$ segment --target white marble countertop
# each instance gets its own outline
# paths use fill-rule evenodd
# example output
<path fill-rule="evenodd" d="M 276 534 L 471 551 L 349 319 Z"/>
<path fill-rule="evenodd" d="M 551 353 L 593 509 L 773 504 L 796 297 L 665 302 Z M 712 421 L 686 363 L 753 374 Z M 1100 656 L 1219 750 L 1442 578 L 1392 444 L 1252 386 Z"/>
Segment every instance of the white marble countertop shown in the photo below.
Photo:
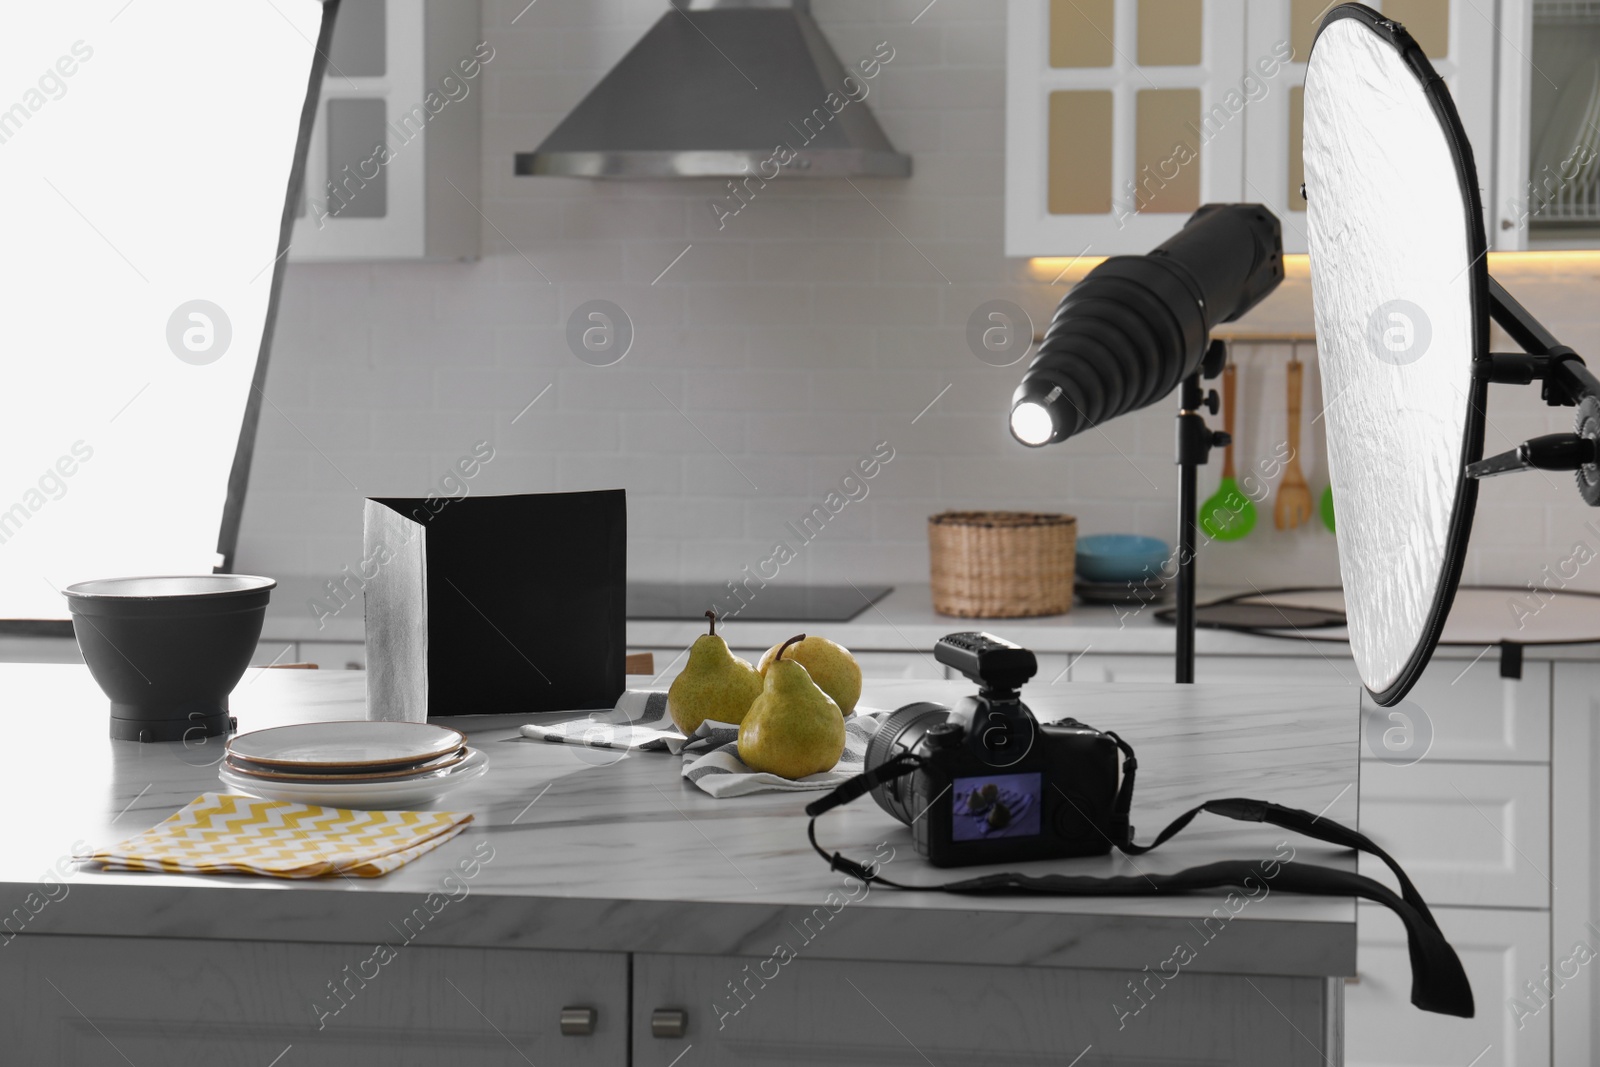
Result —
<path fill-rule="evenodd" d="M 1002 627 L 1018 641 L 1032 641 L 1037 652 L 1080 651 L 1089 644 L 1108 652 L 1171 653 L 1174 629 L 1154 618 L 1156 605 L 1140 611 L 1078 605 L 1066 615 L 1030 619 L 966 620 L 937 614 L 933 608 L 930 588 L 926 583 L 902 585 L 848 622 L 816 623 L 816 628 L 855 650 L 930 650 L 937 638 L 960 629 Z M 358 596 L 336 614 L 317 615 L 308 605 L 314 598 L 325 605 L 335 603 L 316 581 L 303 578 L 282 578 L 272 594 L 262 640 L 285 641 L 364 641 L 362 605 Z M 704 630 L 704 619 L 627 621 L 627 643 L 633 648 L 683 648 Z M 718 626 L 734 647 L 762 651 L 796 632 L 797 623 L 790 621 L 744 621 L 733 617 Z M 1247 635 L 1210 631 L 1200 634 L 1201 651 L 1228 652 L 1284 643 Z"/>
<path fill-rule="evenodd" d="M 283 940 L 370 944 L 386 939 L 482 841 L 494 855 L 427 925 L 424 942 L 443 945 L 762 955 L 845 883 L 807 845 L 802 806 L 817 794 L 777 794 L 716 801 L 682 780 L 675 757 L 640 753 L 623 758 L 521 739 L 515 728 L 533 715 L 451 719 L 491 754 L 490 774 L 448 796 L 441 806 L 474 812 L 476 823 L 457 839 L 382 879 L 305 881 L 103 872 L 62 862 L 77 846 L 112 843 L 155 824 L 203 791 L 216 789 L 215 750 L 108 740 L 106 701 L 81 665 L 0 665 L 1 718 L 16 743 L 0 787 L 8 822 L 0 865 L 0 913 L 24 916 L 23 933 Z M 1081 684 L 1034 694 L 1035 710 L 1048 720 L 1068 714 L 1121 733 L 1137 748 L 1141 764 L 1133 815 L 1142 840 L 1199 799 L 1252 794 L 1356 824 L 1358 708 L 1355 689 Z M 880 888 L 840 909 L 804 952 L 826 958 L 1137 969 L 1164 958 L 1223 902 L 1223 892 L 1157 899 L 972 898 Z M 1354 972 L 1356 908 L 1352 900 L 1273 895 L 1250 904 L 1200 951 L 1193 968 L 1224 973 L 1347 975 Z M 291 722 L 366 716 L 362 672 L 251 670 L 232 696 L 242 731 Z M 1100 875 L 1169 871 L 1220 858 L 1268 859 L 1284 833 L 1204 816 L 1176 840 L 1137 861 L 1118 855 L 1027 866 Z M 886 871 L 906 882 L 943 880 L 982 870 L 939 872 L 914 855 L 906 829 L 865 798 L 821 821 L 820 840 L 863 859 L 884 842 L 895 851 Z M 890 708 L 913 699 L 954 699 L 968 690 L 962 682 L 871 682 L 863 704 Z M 1301 840 L 1292 842 L 1301 861 L 1353 866 L 1352 856 Z M 52 887 L 56 865 L 71 873 Z"/>
<path fill-rule="evenodd" d="M 1174 629 L 1154 616 L 1171 601 L 1142 608 L 1077 605 L 1065 615 L 1025 619 L 961 619 L 935 613 L 928 584 L 907 582 L 848 622 L 812 624 L 815 630 L 857 651 L 929 651 L 940 636 L 963 629 L 988 629 L 1042 653 L 1150 654 L 1172 656 L 1175 642 Z M 305 578 L 282 578 L 272 597 L 262 636 L 267 641 L 361 642 L 365 639 L 361 600 L 357 597 L 336 614 L 318 618 L 308 605 L 314 597 L 332 603 L 318 582 Z M 1213 629 L 1199 629 L 1195 645 L 1200 655 L 1280 656 L 1348 656 L 1342 627 L 1315 632 L 1315 643 L 1294 636 L 1276 637 Z M 1440 646 L 1435 658 L 1472 659 L 1483 653 L 1483 634 L 1503 632 L 1514 617 L 1509 609 L 1516 590 L 1458 598 L 1444 638 L 1461 643 Z M 629 648 L 685 650 L 704 629 L 702 619 L 680 621 L 631 620 L 626 624 Z M 1542 610 L 1531 617 L 1537 628 L 1527 632 L 1527 639 L 1573 631 L 1600 633 L 1600 600 L 1573 601 L 1562 611 Z M 804 627 L 792 621 L 759 622 L 731 618 L 718 627 L 734 648 L 762 652 Z M 1524 656 L 1536 660 L 1595 659 L 1598 645 L 1527 645 Z M 1297 597 L 1297 602 L 1343 609 L 1339 594 L 1313 593 Z M 1198 592 L 1201 604 L 1239 591 L 1203 588 Z"/>

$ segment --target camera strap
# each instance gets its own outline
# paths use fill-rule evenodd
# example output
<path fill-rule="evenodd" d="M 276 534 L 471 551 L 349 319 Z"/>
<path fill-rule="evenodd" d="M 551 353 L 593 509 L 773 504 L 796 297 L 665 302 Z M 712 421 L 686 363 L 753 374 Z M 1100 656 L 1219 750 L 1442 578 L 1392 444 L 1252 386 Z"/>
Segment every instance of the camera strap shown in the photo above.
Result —
<path fill-rule="evenodd" d="M 1423 899 L 1396 860 L 1366 836 L 1327 818 L 1269 802 L 1246 798 L 1224 798 L 1205 801 L 1171 821 L 1148 846 L 1134 844 L 1128 820 L 1137 765 L 1131 746 L 1110 731 L 1106 732 L 1124 754 L 1123 778 L 1116 800 L 1114 820 L 1120 839 L 1110 842 L 1128 857 L 1150 852 L 1183 830 L 1202 812 L 1246 822 L 1270 824 L 1332 845 L 1363 851 L 1383 861 L 1395 875 L 1402 892 L 1398 895 L 1380 882 L 1351 871 L 1297 862 L 1225 860 L 1166 874 L 1100 877 L 1077 875 L 1004 872 L 936 884 L 914 885 L 888 879 L 875 867 L 826 850 L 816 841 L 816 818 L 863 795 L 876 786 L 910 774 L 923 765 L 923 758 L 906 752 L 844 782 L 806 807 L 810 844 L 834 869 L 868 882 L 900 889 L 979 895 L 1155 896 L 1229 887 L 1258 892 L 1269 883 L 1273 890 L 1295 894 L 1360 897 L 1386 906 L 1400 918 L 1406 930 L 1412 973 L 1411 1003 L 1421 1010 L 1467 1018 L 1474 1017 L 1474 997 L 1463 967 Z"/>

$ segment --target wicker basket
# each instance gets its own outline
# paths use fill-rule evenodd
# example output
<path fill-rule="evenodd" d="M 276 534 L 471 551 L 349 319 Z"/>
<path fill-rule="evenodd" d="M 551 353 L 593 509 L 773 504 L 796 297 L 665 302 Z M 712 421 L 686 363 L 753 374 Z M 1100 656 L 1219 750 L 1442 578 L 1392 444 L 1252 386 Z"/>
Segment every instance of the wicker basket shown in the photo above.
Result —
<path fill-rule="evenodd" d="M 934 608 L 938 613 L 960 617 L 1003 618 L 1064 614 L 1070 611 L 1073 595 L 1076 519 L 1067 515 L 992 511 L 949 511 L 929 518 L 931 577 Z"/>

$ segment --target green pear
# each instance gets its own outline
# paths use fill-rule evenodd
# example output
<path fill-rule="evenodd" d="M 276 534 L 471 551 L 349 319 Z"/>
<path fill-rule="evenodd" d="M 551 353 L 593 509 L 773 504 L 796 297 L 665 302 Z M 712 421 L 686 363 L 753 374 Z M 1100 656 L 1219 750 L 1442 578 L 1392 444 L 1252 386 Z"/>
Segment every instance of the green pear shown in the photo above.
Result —
<path fill-rule="evenodd" d="M 668 710 L 675 724 L 686 735 L 692 735 L 702 722 L 708 720 L 737 724 L 741 723 L 753 702 L 762 693 L 762 677 L 753 666 L 730 651 L 724 639 L 716 634 L 716 612 L 708 610 L 705 614 L 710 620 L 709 633 L 696 639 L 691 648 L 688 661 L 684 669 L 672 683 L 668 692 Z"/>
<path fill-rule="evenodd" d="M 834 700 L 844 715 L 849 716 L 853 711 L 862 691 L 862 672 L 858 663 L 846 647 L 820 636 L 807 636 L 787 652 L 789 659 L 802 665 L 817 685 Z M 775 645 L 762 656 L 757 668 L 764 676 L 781 646 Z"/>
<path fill-rule="evenodd" d="M 738 742 L 739 758 L 752 769 L 793 780 L 834 768 L 844 752 L 846 731 L 839 705 L 813 681 L 803 664 L 785 657 L 786 650 L 805 639 L 803 633 L 780 645 L 765 671 L 763 691 L 750 707 L 740 727 Z"/>

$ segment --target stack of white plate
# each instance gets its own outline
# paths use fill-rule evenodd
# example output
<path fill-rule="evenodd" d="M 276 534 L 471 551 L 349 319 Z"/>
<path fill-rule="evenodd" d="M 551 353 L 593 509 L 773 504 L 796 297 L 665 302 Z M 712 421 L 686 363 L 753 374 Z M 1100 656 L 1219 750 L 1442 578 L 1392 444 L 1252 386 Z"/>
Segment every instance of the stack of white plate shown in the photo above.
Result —
<path fill-rule="evenodd" d="M 331 721 L 272 728 L 239 735 L 229 742 L 219 776 L 229 790 L 270 799 L 333 807 L 367 809 L 424 806 L 487 771 L 488 756 L 466 744 L 467 738 L 457 730 L 425 723 L 362 721 Z"/>

